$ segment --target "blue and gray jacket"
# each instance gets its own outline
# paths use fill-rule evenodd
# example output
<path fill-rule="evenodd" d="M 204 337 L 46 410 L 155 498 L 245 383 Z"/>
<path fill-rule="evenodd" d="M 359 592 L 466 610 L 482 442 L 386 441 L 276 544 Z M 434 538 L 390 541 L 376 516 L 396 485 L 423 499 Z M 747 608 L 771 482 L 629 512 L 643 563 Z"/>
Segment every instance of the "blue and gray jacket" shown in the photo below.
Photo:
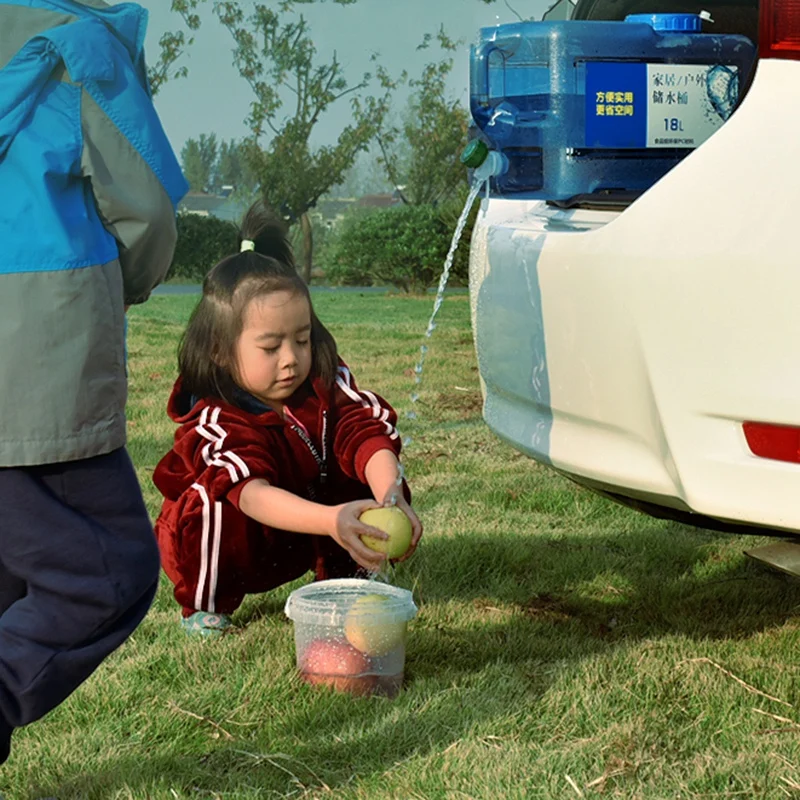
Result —
<path fill-rule="evenodd" d="M 153 107 L 147 82 L 143 51 L 147 14 L 133 2 L 110 7 L 98 0 L 0 0 L 0 467 L 55 463 L 107 453 L 125 444 L 124 306 L 143 302 L 168 271 L 175 245 L 175 207 L 188 188 Z"/>

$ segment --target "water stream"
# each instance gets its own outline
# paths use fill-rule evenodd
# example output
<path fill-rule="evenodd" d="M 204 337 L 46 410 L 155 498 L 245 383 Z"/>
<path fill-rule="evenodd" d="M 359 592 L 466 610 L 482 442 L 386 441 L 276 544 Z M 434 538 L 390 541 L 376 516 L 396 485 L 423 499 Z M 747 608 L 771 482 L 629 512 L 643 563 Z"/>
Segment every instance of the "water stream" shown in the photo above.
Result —
<path fill-rule="evenodd" d="M 430 339 L 436 327 L 436 319 L 444 300 L 444 294 L 446 290 L 456 251 L 473 204 L 483 186 L 484 181 L 476 181 L 471 188 L 463 210 L 459 218 L 443 268 L 432 313 L 425 334 L 426 341 Z M 429 348 L 427 344 L 423 343 L 420 348 L 420 357 L 414 368 L 416 389 L 410 396 L 411 402 L 415 405 L 419 400 L 425 362 Z M 417 419 L 417 414 L 413 410 L 406 413 L 406 418 L 412 420 Z M 404 440 L 405 445 L 410 440 Z"/>
<path fill-rule="evenodd" d="M 419 402 L 426 357 L 429 349 L 426 342 L 431 338 L 436 327 L 436 318 L 442 306 L 456 252 L 472 207 L 485 182 L 477 180 L 471 188 L 463 210 L 458 220 L 440 279 L 432 313 L 425 334 L 425 341 L 420 347 L 420 357 L 414 368 L 415 389 L 410 396 L 413 405 Z M 391 583 L 394 571 L 394 565 L 387 561 L 383 569 L 370 575 L 370 579 Z M 397 491 L 391 495 L 391 505 L 395 504 L 405 476 L 404 466 L 400 463 L 396 483 Z M 405 414 L 407 420 L 418 420 L 418 414 L 412 409 Z M 414 441 L 409 435 L 402 439 L 405 448 Z"/>

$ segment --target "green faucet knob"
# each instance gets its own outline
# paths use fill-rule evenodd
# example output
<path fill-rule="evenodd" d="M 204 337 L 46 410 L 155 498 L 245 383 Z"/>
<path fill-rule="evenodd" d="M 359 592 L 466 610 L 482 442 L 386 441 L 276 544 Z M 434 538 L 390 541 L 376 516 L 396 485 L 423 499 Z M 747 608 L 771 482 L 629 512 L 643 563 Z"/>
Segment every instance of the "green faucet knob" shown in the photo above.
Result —
<path fill-rule="evenodd" d="M 480 167 L 486 159 L 489 153 L 489 149 L 485 142 L 478 139 L 473 139 L 464 150 L 460 158 L 461 162 L 468 168 L 473 169 Z"/>

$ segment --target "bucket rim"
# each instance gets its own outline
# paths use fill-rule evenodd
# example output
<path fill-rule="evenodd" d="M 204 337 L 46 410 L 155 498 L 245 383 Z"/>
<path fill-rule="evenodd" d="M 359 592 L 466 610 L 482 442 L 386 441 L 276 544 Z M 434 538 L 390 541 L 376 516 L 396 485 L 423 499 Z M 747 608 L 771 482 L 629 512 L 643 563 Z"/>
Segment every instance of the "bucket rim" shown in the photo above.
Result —
<path fill-rule="evenodd" d="M 344 597 L 355 599 L 370 594 L 379 594 L 388 598 L 390 602 L 381 613 L 392 617 L 397 621 L 409 621 L 416 616 L 418 609 L 409 590 L 378 581 L 354 578 L 344 578 L 312 582 L 292 591 L 285 604 L 284 612 L 288 618 L 294 621 L 322 624 L 338 624 L 353 603 L 339 604 L 329 596 L 338 592 Z M 314 599 L 314 595 L 322 595 L 328 593 L 324 599 Z"/>

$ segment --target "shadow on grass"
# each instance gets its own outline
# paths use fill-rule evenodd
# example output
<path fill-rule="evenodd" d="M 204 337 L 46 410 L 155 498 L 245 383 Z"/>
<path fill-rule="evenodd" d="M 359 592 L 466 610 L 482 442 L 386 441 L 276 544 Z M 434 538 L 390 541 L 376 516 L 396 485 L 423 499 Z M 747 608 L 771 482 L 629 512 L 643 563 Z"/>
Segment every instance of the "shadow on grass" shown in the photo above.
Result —
<path fill-rule="evenodd" d="M 264 734 L 250 733 L 238 741 L 209 743 L 206 753 L 162 755 L 153 750 L 117 759 L 107 771 L 36 791 L 61 798 L 112 797 L 124 789 L 126 797 L 148 797 L 155 787 L 186 793 L 180 796 L 294 796 L 312 789 L 341 788 L 355 780 L 376 781 L 403 760 L 439 753 L 482 726 L 507 724 L 515 709 L 532 707 L 562 671 L 592 655 L 642 640 L 675 633 L 696 640 L 741 638 L 783 623 L 800 604 L 800 583 L 741 560 L 738 548 L 719 548 L 728 537 L 645 520 L 631 532 L 523 537 L 507 534 L 426 540 L 417 557 L 399 573 L 399 583 L 414 587 L 421 609 L 410 639 L 407 656 L 407 689 L 397 700 L 358 700 L 317 692 L 298 685 L 286 687 L 297 695 L 280 721 L 282 753 Z M 282 603 L 267 595 L 252 604 L 249 619 L 282 613 Z"/>
<path fill-rule="evenodd" d="M 432 605 L 452 600 L 471 601 L 477 610 L 493 603 L 519 609 L 532 621 L 562 626 L 571 624 L 584 635 L 610 640 L 650 637 L 666 633 L 681 634 L 694 638 L 741 638 L 785 621 L 800 605 L 800 581 L 740 558 L 741 551 L 752 544 L 749 538 L 700 531 L 677 524 L 646 521 L 635 530 L 622 533 L 570 536 L 517 537 L 513 535 L 436 539 L 424 543 L 424 560 L 408 583 L 416 583 L 415 594 L 423 604 Z M 736 547 L 719 550 L 726 541 Z"/>

